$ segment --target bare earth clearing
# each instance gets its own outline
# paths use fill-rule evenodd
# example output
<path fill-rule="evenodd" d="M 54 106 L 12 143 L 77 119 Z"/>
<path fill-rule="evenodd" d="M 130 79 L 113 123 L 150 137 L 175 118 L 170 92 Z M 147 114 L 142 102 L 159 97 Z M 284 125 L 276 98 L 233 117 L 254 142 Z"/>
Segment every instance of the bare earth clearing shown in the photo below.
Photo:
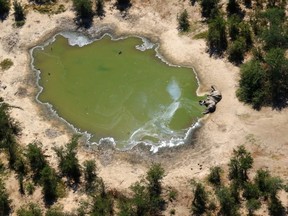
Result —
<path fill-rule="evenodd" d="M 288 176 L 288 132 L 288 110 L 277 111 L 270 108 L 265 108 L 258 112 L 239 102 L 235 95 L 238 83 L 239 69 L 223 59 L 210 58 L 206 50 L 205 40 L 192 40 L 193 35 L 206 28 L 200 21 L 199 5 L 191 6 L 188 1 L 164 0 L 135 0 L 127 16 L 123 18 L 119 12 L 112 7 L 112 3 L 106 2 L 106 16 L 102 20 L 95 18 L 93 26 L 87 30 L 88 34 L 94 36 L 108 28 L 117 35 L 140 35 L 145 36 L 161 44 L 161 53 L 172 63 L 194 67 L 196 71 L 201 84 L 199 93 L 208 91 L 211 84 L 215 85 L 222 91 L 223 99 L 218 105 L 215 113 L 204 118 L 202 127 L 197 131 L 191 145 L 170 149 L 164 149 L 153 155 L 148 151 L 144 151 L 138 148 L 128 152 L 121 152 L 110 149 L 99 150 L 95 153 L 85 148 L 81 148 L 78 155 L 80 162 L 90 158 L 95 158 L 98 165 L 98 172 L 108 187 L 123 191 L 128 191 L 128 187 L 143 176 L 151 162 L 160 162 L 166 170 L 166 175 L 163 182 L 164 186 L 170 186 L 179 190 L 179 195 L 175 206 L 169 205 L 167 211 L 167 216 L 170 208 L 175 208 L 177 215 L 188 215 L 191 202 L 191 194 L 189 184 L 191 178 L 204 178 L 212 165 L 225 165 L 229 159 L 233 149 L 238 145 L 245 144 L 246 148 L 252 152 L 255 160 L 254 169 L 266 167 L 274 174 L 280 176 L 286 180 Z M 52 165 L 56 168 L 56 157 L 50 147 L 66 144 L 71 136 L 66 125 L 53 117 L 43 106 L 36 103 L 35 96 L 37 90 L 34 74 L 30 67 L 29 49 L 35 45 L 40 43 L 55 33 L 64 30 L 76 30 L 73 20 L 72 4 L 64 3 L 67 10 L 63 13 L 56 15 L 47 15 L 29 10 L 25 25 L 21 28 L 14 28 L 13 12 L 11 11 L 8 19 L 0 23 L 0 62 L 5 58 L 10 58 L 14 64 L 8 71 L 0 71 L 1 81 L 0 95 L 8 103 L 15 106 L 19 106 L 24 109 L 12 109 L 11 114 L 20 124 L 22 131 L 19 141 L 21 145 L 26 145 L 36 140 L 42 142 L 45 153 Z M 13 176 L 7 179 L 8 191 L 12 193 L 13 205 L 16 210 L 21 204 L 31 201 L 31 197 L 22 198 L 18 191 L 18 183 Z M 177 28 L 177 15 L 187 8 L 192 26 L 191 33 L 184 35 L 179 34 Z M 70 192 L 67 197 L 60 200 L 67 211 L 76 207 L 81 196 L 80 194 Z M 34 193 L 33 200 L 39 203 L 41 193 L 40 189 Z M 287 206 L 287 198 L 283 204 Z M 7 86 L 6 90 L 2 86 Z"/>

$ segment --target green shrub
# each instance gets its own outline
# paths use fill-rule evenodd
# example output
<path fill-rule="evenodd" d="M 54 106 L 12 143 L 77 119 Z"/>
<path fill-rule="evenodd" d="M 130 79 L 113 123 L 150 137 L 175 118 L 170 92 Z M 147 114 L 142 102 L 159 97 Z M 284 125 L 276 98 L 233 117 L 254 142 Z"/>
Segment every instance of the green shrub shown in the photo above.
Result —
<path fill-rule="evenodd" d="M 178 27 L 179 31 L 184 32 L 185 32 L 189 31 L 190 27 L 190 25 L 188 17 L 188 13 L 186 9 L 180 14 L 180 16 L 178 18 Z"/>
<path fill-rule="evenodd" d="M 7 70 L 14 65 L 13 64 L 13 63 L 11 59 L 4 59 L 0 64 L 1 69 L 3 70 Z"/>
<path fill-rule="evenodd" d="M 241 64 L 243 62 L 244 58 L 245 50 L 246 50 L 246 46 L 245 42 L 243 38 L 238 38 L 238 39 L 234 41 L 229 45 L 228 50 L 228 60 L 233 63 L 237 65 Z"/>
<path fill-rule="evenodd" d="M 213 185 L 217 187 L 221 185 L 221 173 L 223 172 L 221 168 L 222 167 L 217 166 L 216 167 L 212 167 L 210 168 L 210 172 L 208 176 L 208 181 Z"/>

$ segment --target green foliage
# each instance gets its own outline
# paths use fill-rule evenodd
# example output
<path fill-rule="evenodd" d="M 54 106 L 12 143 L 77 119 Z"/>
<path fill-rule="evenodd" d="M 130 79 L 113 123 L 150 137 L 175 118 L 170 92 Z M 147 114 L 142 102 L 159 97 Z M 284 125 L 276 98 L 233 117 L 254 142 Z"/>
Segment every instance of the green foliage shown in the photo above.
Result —
<path fill-rule="evenodd" d="M 265 90 L 265 72 L 263 67 L 262 66 L 260 61 L 256 60 L 252 60 L 241 66 L 240 73 L 240 79 L 239 88 L 237 91 L 237 96 L 239 99 L 241 101 L 252 104 L 253 108 L 258 109 L 264 105 L 265 105 L 266 101 L 265 99 L 267 98 Z"/>
<path fill-rule="evenodd" d="M 42 191 L 44 195 L 45 201 L 53 201 L 58 198 L 57 191 L 57 181 L 58 183 L 57 177 L 55 172 L 51 167 L 46 165 L 42 170 L 41 173 L 41 185 L 43 186 L 43 190 Z"/>
<path fill-rule="evenodd" d="M 110 216 L 114 215 L 113 204 L 113 200 L 110 196 L 105 193 L 102 193 L 102 194 L 95 196 L 93 200 L 92 209 L 90 215 L 93 216 Z"/>
<path fill-rule="evenodd" d="M 240 15 L 241 13 L 240 4 L 239 6 L 238 0 L 228 0 L 227 7 L 226 9 L 229 16 L 233 15 L 234 14 Z"/>
<path fill-rule="evenodd" d="M 96 0 L 96 15 L 99 17 L 103 17 L 105 15 L 104 6 L 104 0 Z"/>
<path fill-rule="evenodd" d="M 237 39 L 238 36 L 239 38 L 240 30 L 240 25 L 241 21 L 240 17 L 234 14 L 230 17 L 229 16 L 228 23 L 228 32 L 231 40 L 233 41 Z"/>
<path fill-rule="evenodd" d="M 287 20 L 284 9 L 276 8 L 270 8 L 262 14 L 263 18 L 266 23 L 263 28 L 262 32 L 261 37 L 265 43 L 265 49 L 267 50 L 273 48 L 287 48 L 288 44 Z"/>
<path fill-rule="evenodd" d="M 32 195 L 34 193 L 35 189 L 35 187 L 33 183 L 32 182 L 28 182 L 26 185 L 26 190 L 29 195 Z"/>
<path fill-rule="evenodd" d="M 169 190 L 168 197 L 169 201 L 171 202 L 175 200 L 176 200 L 177 196 L 178 196 L 178 192 L 174 189 L 170 189 L 172 190 Z"/>
<path fill-rule="evenodd" d="M 248 216 L 252 216 L 254 212 L 254 211 L 258 210 L 261 206 L 261 202 L 259 200 L 252 198 L 254 199 L 249 199 L 246 203 L 246 207 L 248 211 Z"/>
<path fill-rule="evenodd" d="M 242 63 L 244 59 L 244 55 L 246 50 L 246 46 L 245 42 L 243 38 L 238 38 L 238 39 L 234 41 L 229 45 L 228 50 L 228 60 L 233 63 L 237 65 L 241 64 Z"/>
<path fill-rule="evenodd" d="M 120 210 L 119 215 L 123 216 L 138 215 L 160 215 L 160 213 L 164 208 L 165 201 L 161 196 L 162 188 L 161 181 L 164 176 L 164 170 L 160 164 L 153 164 L 148 171 L 145 180 L 144 179 L 140 182 L 137 182 L 130 187 L 133 193 L 132 198 L 122 199 L 119 206 Z"/>
<path fill-rule="evenodd" d="M 152 214 L 156 214 L 161 210 L 164 208 L 165 201 L 161 197 L 162 190 L 161 181 L 163 179 L 165 172 L 161 164 L 152 164 L 152 165 L 148 171 L 147 174 L 146 179 L 148 182 L 147 188 L 148 190 L 148 196 L 150 200 L 150 213 Z"/>
<path fill-rule="evenodd" d="M 236 181 L 241 184 L 248 180 L 248 170 L 252 168 L 253 160 L 253 159 L 250 153 L 246 151 L 245 147 L 244 146 L 240 146 L 235 150 L 234 148 L 233 152 L 233 156 L 230 160 L 229 165 L 228 163 L 229 169 L 229 178 Z"/>
<path fill-rule="evenodd" d="M 77 185 L 80 181 L 81 172 L 80 167 L 77 157 L 77 153 L 78 139 L 80 137 L 74 136 L 71 141 L 67 144 L 66 143 L 65 148 L 61 147 L 55 147 L 54 150 L 55 151 L 58 158 L 58 165 L 59 169 L 62 174 L 62 175 L 66 176 L 70 184 L 72 179 Z"/>
<path fill-rule="evenodd" d="M 207 39 L 208 35 L 208 31 L 204 31 L 202 32 L 201 32 L 193 36 L 193 39 Z"/>
<path fill-rule="evenodd" d="M 8 15 L 10 10 L 10 1 L 8 0 L 0 0 L 0 20 L 4 20 Z"/>
<path fill-rule="evenodd" d="M 5 59 L 1 61 L 0 66 L 2 70 L 8 70 L 12 65 L 13 67 L 13 63 L 11 59 Z M 0 1 L 1 3 L 1 0 Z"/>
<path fill-rule="evenodd" d="M 255 184 L 250 182 L 246 182 L 244 186 L 244 188 L 243 197 L 247 199 L 248 200 L 254 199 L 257 200 L 260 196 L 260 191 L 258 187 L 259 186 Z"/>
<path fill-rule="evenodd" d="M 283 188 L 282 180 L 280 178 L 276 177 L 272 177 L 269 171 L 261 169 L 256 171 L 258 172 L 257 173 L 254 179 L 254 181 L 260 191 L 261 195 L 265 197 L 266 198 L 270 196 L 271 197 L 276 198 L 277 192 L 281 189 Z"/>
<path fill-rule="evenodd" d="M 230 189 L 226 187 L 223 187 L 217 191 L 216 194 L 218 198 L 221 207 L 220 211 L 222 215 L 229 216 L 234 216 L 238 215 L 238 210 L 239 206 L 237 205 L 236 201 L 232 195 Z"/>
<path fill-rule="evenodd" d="M 178 27 L 179 31 L 184 32 L 185 32 L 189 31 L 190 27 L 190 25 L 188 17 L 188 13 L 186 9 L 180 14 L 180 16 L 178 18 Z"/>
<path fill-rule="evenodd" d="M 24 9 L 22 5 L 16 0 L 13 2 L 14 12 L 14 16 L 16 23 L 21 23 L 25 24 L 23 22 L 25 19 Z"/>
<path fill-rule="evenodd" d="M 86 28 L 90 27 L 93 21 L 93 16 L 92 1 L 90 0 L 73 0 L 73 3 L 74 9 L 76 12 L 76 16 L 77 24 Z"/>
<path fill-rule="evenodd" d="M 270 99 L 273 106 L 276 107 L 282 106 L 283 103 L 285 107 L 286 99 L 288 98 L 287 93 L 288 95 L 288 60 L 285 56 L 285 51 L 279 48 L 275 48 L 277 49 L 271 49 L 264 58 L 266 65 L 268 84 Z"/>
<path fill-rule="evenodd" d="M 60 209 L 62 208 L 57 207 L 53 207 L 49 209 L 48 209 L 45 215 L 46 216 L 68 216 Z"/>
<path fill-rule="evenodd" d="M 40 208 L 37 204 L 33 203 L 29 203 L 28 205 L 22 206 L 17 210 L 17 216 L 42 216 L 42 212 Z"/>
<path fill-rule="evenodd" d="M 34 143 L 30 143 L 27 148 L 26 153 L 26 157 L 30 165 L 32 171 L 34 175 L 34 179 L 37 183 L 41 177 L 41 171 L 47 166 L 47 162 L 45 158 L 39 145 L 42 145 L 40 144 Z"/>
<path fill-rule="evenodd" d="M 202 17 L 206 18 L 207 19 L 212 19 L 216 17 L 219 13 L 219 0 L 200 0 L 201 12 Z"/>
<path fill-rule="evenodd" d="M 213 185 L 217 187 L 219 187 L 221 184 L 221 173 L 223 172 L 221 168 L 222 167 L 216 166 L 215 167 L 211 167 L 210 170 L 210 172 L 208 176 L 208 181 Z"/>
<path fill-rule="evenodd" d="M 192 209 L 193 215 L 202 215 L 206 212 L 207 208 L 208 196 L 207 192 L 206 192 L 204 187 L 201 183 L 197 183 L 194 192 L 194 198 L 192 202 Z"/>
<path fill-rule="evenodd" d="M 90 191 L 93 192 L 95 188 L 95 182 L 97 177 L 96 170 L 96 165 L 94 160 L 86 160 L 84 163 L 84 173 L 85 185 L 86 191 Z"/>
<path fill-rule="evenodd" d="M 217 16 L 215 19 L 211 20 L 211 21 L 208 26 L 209 27 L 208 32 L 207 44 L 208 44 L 210 54 L 213 54 L 220 55 L 225 51 L 227 47 L 226 28 L 226 24 L 224 19 L 222 18 L 224 17 Z"/>
<path fill-rule="evenodd" d="M 0 216 L 2 216 L 9 215 L 11 208 L 11 201 L 5 187 L 3 180 L 0 177 Z"/>

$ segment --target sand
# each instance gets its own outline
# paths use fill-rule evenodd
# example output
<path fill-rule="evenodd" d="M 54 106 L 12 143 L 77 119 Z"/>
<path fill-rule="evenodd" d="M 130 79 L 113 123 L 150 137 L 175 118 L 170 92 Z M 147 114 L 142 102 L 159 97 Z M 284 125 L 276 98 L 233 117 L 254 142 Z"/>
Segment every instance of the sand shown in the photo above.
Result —
<path fill-rule="evenodd" d="M 170 63 L 194 67 L 201 84 L 198 90 L 199 95 L 207 92 L 212 84 L 217 86 L 223 94 L 223 99 L 218 105 L 215 113 L 205 116 L 201 122 L 202 126 L 195 134 L 191 144 L 175 148 L 163 149 L 153 155 L 144 147 L 139 147 L 127 152 L 123 152 L 107 148 L 100 149 L 95 152 L 84 146 L 79 149 L 78 157 L 81 162 L 90 158 L 95 158 L 98 168 L 98 173 L 104 180 L 108 189 L 115 189 L 126 192 L 131 184 L 141 179 L 152 162 L 160 162 L 166 170 L 166 175 L 163 181 L 164 188 L 172 187 L 180 191 L 176 204 L 170 204 L 166 212 L 167 216 L 170 208 L 175 208 L 178 215 L 189 215 L 189 207 L 191 203 L 191 192 L 189 182 L 192 178 L 203 180 L 212 165 L 226 165 L 233 150 L 236 146 L 244 144 L 253 154 L 255 161 L 254 170 L 264 167 L 270 168 L 271 172 L 284 178 L 288 177 L 287 163 L 288 143 L 288 109 L 279 111 L 264 107 L 261 111 L 255 111 L 249 106 L 238 101 L 235 94 L 237 88 L 239 76 L 239 68 L 234 66 L 224 58 L 213 58 L 207 54 L 205 40 L 193 40 L 193 35 L 206 29 L 201 20 L 198 5 L 190 6 L 189 1 L 153 0 L 140 1 L 135 0 L 127 16 L 123 17 L 113 6 L 109 1 L 105 5 L 106 15 L 103 19 L 95 18 L 93 25 L 86 33 L 94 36 L 107 29 L 117 35 L 139 35 L 147 37 L 160 44 L 160 51 Z M 74 16 L 70 2 L 65 2 L 66 11 L 60 14 L 52 15 L 41 14 L 30 9 L 24 26 L 20 28 L 13 27 L 13 11 L 5 21 L 0 23 L 0 62 L 5 58 L 10 58 L 14 64 L 8 71 L 0 71 L 1 84 L 0 95 L 9 104 L 23 109 L 11 108 L 11 115 L 21 125 L 22 131 L 18 142 L 25 146 L 34 141 L 41 142 L 52 166 L 57 167 L 56 157 L 51 147 L 63 145 L 68 142 L 73 132 L 64 122 L 59 120 L 47 107 L 36 102 L 35 97 L 38 91 L 35 81 L 35 74 L 30 67 L 31 60 L 29 53 L 30 48 L 42 42 L 60 30 L 76 30 L 73 20 Z M 192 26 L 192 31 L 187 34 L 179 34 L 177 27 L 177 15 L 182 12 L 184 8 L 187 8 Z M 16 209 L 22 204 L 31 201 L 30 196 L 20 197 L 15 189 L 16 181 L 7 180 L 8 190 L 14 197 L 13 205 Z M 79 202 L 80 193 L 70 193 L 67 197 L 59 200 L 67 211 L 76 207 Z M 32 200 L 37 201 L 42 196 L 39 190 Z"/>

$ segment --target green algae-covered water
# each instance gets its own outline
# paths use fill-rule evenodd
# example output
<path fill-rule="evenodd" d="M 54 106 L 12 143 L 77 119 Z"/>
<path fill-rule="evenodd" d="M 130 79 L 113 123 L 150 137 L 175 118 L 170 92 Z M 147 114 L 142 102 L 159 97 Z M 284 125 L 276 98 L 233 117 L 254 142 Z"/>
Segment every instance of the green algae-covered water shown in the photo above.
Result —
<path fill-rule="evenodd" d="M 34 67 L 40 70 L 39 84 L 43 89 L 38 98 L 42 102 L 46 102 L 52 105 L 57 114 L 82 132 L 86 131 L 92 135 L 92 141 L 100 142 L 107 137 L 114 141 L 118 148 L 130 147 L 138 143 L 143 142 L 156 146 L 175 145 L 184 143 L 187 132 L 197 121 L 203 110 L 198 104 L 199 98 L 195 95 L 198 84 L 192 69 L 170 66 L 158 58 L 154 49 L 139 50 L 135 48 L 143 43 L 142 39 L 134 37 L 112 41 L 110 36 L 105 36 L 101 39 L 81 47 L 77 45 L 71 46 L 66 38 L 61 35 L 57 35 L 54 41 L 41 48 L 33 49 Z"/>

